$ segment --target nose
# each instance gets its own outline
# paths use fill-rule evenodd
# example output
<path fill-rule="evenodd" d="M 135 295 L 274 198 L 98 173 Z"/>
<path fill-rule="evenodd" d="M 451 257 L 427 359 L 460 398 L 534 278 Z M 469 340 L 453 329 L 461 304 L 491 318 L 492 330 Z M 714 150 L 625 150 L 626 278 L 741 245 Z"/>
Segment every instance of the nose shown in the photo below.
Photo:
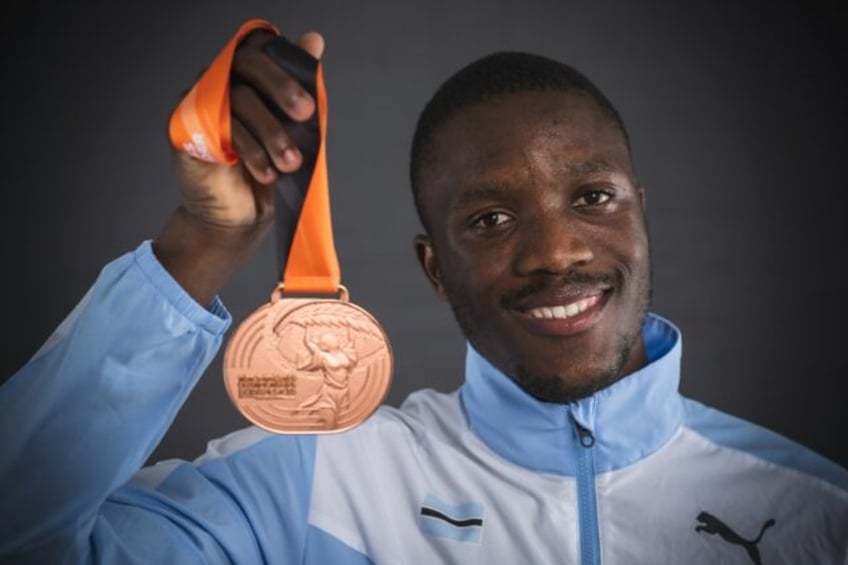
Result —
<path fill-rule="evenodd" d="M 536 274 L 561 274 L 576 266 L 588 264 L 595 258 L 585 226 L 581 226 L 578 220 L 560 214 L 547 214 L 526 226 L 522 235 L 522 240 L 514 262 L 515 273 L 521 276 Z"/>

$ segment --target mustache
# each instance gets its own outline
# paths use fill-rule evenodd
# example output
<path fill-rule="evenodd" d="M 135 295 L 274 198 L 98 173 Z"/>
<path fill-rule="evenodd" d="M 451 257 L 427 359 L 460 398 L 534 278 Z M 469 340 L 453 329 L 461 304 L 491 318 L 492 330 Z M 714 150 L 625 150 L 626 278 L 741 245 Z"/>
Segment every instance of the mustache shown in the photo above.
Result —
<path fill-rule="evenodd" d="M 621 275 L 617 273 L 591 273 L 572 269 L 561 275 L 555 275 L 539 276 L 520 288 L 506 295 L 501 298 L 501 306 L 508 309 L 517 308 L 526 300 L 538 294 L 554 292 L 572 286 L 580 286 L 595 287 L 602 286 L 617 290 L 621 285 Z"/>

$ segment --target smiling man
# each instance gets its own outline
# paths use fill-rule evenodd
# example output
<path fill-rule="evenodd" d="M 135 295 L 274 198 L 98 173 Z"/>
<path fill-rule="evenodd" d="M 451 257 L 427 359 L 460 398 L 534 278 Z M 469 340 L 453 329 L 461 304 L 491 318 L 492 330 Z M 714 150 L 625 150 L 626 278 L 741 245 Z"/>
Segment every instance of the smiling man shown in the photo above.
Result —
<path fill-rule="evenodd" d="M 607 100 L 583 77 L 564 66 L 524 54 L 502 54 L 470 65 L 460 76 L 447 83 L 425 111 L 413 147 L 412 180 L 421 219 L 431 235 L 416 238 L 419 258 L 439 294 L 447 298 L 466 337 L 482 355 L 515 380 L 529 393 L 544 401 L 566 403 L 587 396 L 647 363 L 640 331 L 649 300 L 650 275 L 643 192 L 633 175 L 627 139 L 619 117 Z M 463 112 L 451 114 L 443 105 L 464 95 L 475 102 L 459 99 Z M 521 77 L 520 72 L 527 73 L 528 89 L 504 95 Z M 548 81 L 533 89 L 528 86 L 543 78 Z M 475 86 L 464 92 L 461 80 Z"/>
<path fill-rule="evenodd" d="M 398 409 L 384 407 L 357 429 L 327 436 L 279 436 L 251 427 L 210 443 L 208 452 L 193 462 L 171 461 L 139 470 L 220 345 L 231 318 L 215 295 L 268 231 L 273 179 L 297 171 L 302 159 L 278 114 L 301 122 L 313 114 L 315 101 L 261 51 L 269 37 L 260 33 L 247 37 L 234 59 L 232 97 L 233 146 L 242 160 L 234 165 L 210 165 L 183 155 L 176 161 L 182 202 L 159 236 L 108 265 L 87 296 L 28 364 L 0 390 L 1 426 L 16 433 L 4 441 L 0 478 L 4 486 L 0 553 L 16 562 L 193 563 L 700 563 L 846 563 L 848 555 L 848 472 L 775 434 L 683 398 L 678 393 L 681 335 L 671 323 L 650 313 L 650 264 L 643 189 L 635 179 L 626 131 L 614 107 L 584 76 L 562 63 L 526 53 L 497 53 L 464 67 L 439 88 L 421 115 L 413 142 L 410 179 L 426 235 L 416 237 L 417 255 L 437 294 L 449 303 L 469 343 L 464 384 L 456 393 L 416 392 Z M 321 56 L 321 37 L 308 34 L 300 44 L 315 57 Z"/>

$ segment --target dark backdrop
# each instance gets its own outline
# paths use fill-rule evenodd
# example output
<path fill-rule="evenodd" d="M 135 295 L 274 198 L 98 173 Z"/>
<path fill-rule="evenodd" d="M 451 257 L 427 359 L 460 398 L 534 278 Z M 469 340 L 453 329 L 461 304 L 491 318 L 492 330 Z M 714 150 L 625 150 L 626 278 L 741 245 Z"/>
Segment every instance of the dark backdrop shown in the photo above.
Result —
<path fill-rule="evenodd" d="M 309 2 L 135 0 L 122 2 L 7 2 L 2 27 L 2 116 L 4 337 L 1 373 L 5 379 L 21 366 L 78 300 L 106 262 L 154 236 L 176 201 L 164 125 L 178 97 L 245 18 L 271 18 L 292 36 L 315 28 L 325 33 L 330 116 L 328 149 L 335 233 L 344 281 L 355 300 L 372 311 L 390 334 L 396 354 L 396 375 L 388 403 L 398 404 L 410 391 L 424 386 L 449 391 L 460 384 L 465 346 L 447 309 L 434 298 L 412 255 L 411 237 L 419 230 L 407 184 L 408 147 L 417 114 L 437 85 L 460 66 L 495 49 L 529 50 L 564 60 L 589 74 L 619 108 L 632 135 L 637 173 L 647 188 L 654 261 L 655 311 L 674 320 L 684 331 L 683 392 L 693 397 L 776 430 L 848 466 L 848 445 L 844 439 L 845 372 L 843 367 L 846 303 L 841 276 L 845 255 L 846 69 L 845 15 L 812 2 L 592 2 L 564 0 Z M 247 424 L 228 403 L 217 357 L 153 457 L 193 457 L 202 452 L 206 440 Z M 222 293 L 237 322 L 266 299 L 276 280 L 274 249 L 270 241 Z"/>

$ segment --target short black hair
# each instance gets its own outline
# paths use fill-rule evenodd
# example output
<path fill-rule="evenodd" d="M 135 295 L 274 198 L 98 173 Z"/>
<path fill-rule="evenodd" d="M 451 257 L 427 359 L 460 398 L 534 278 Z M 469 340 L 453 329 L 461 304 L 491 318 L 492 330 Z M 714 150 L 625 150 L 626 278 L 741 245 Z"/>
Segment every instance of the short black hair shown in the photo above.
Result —
<path fill-rule="evenodd" d="M 413 137 L 410 160 L 410 179 L 416 210 L 423 226 L 429 233 L 429 226 L 424 215 L 421 199 L 420 182 L 421 171 L 427 161 L 427 154 L 437 130 L 462 109 L 483 103 L 499 95 L 530 91 L 577 91 L 586 94 L 598 104 L 621 130 L 629 153 L 630 147 L 629 137 L 619 113 L 603 93 L 583 74 L 571 66 L 547 57 L 524 52 L 497 52 L 472 62 L 455 73 L 440 86 L 426 105 L 419 116 Z"/>

